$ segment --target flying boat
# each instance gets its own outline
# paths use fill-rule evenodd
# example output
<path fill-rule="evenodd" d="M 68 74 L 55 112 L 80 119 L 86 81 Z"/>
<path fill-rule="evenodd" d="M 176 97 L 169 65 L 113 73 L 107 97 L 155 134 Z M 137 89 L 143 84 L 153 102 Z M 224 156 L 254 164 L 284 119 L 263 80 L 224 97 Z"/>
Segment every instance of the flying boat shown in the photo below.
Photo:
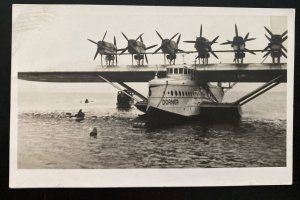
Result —
<path fill-rule="evenodd" d="M 24 80 L 48 82 L 107 82 L 128 97 L 134 100 L 136 108 L 145 113 L 147 117 L 146 125 L 151 127 L 159 124 L 171 122 L 172 124 L 193 118 L 212 119 L 220 118 L 224 120 L 232 119 L 237 120 L 241 118 L 242 114 L 242 106 L 281 83 L 287 81 L 287 64 L 278 62 L 276 63 L 243 63 L 244 52 L 255 53 L 245 48 L 245 42 L 256 38 L 248 38 L 249 34 L 248 32 L 244 38 L 238 35 L 237 25 L 235 28 L 236 35 L 232 41 L 228 41 L 224 44 L 230 44 L 234 49 L 236 63 L 222 64 L 212 64 L 198 65 L 194 64 L 160 65 L 151 65 L 136 67 L 134 65 L 120 66 L 116 66 L 112 68 L 85 68 L 69 71 L 61 70 L 24 72 L 18 72 L 18 78 Z M 226 92 L 232 88 L 239 82 L 260 82 L 265 84 L 230 103 L 222 103 L 223 99 Z M 268 52 L 265 56 L 270 55 L 274 58 L 284 54 L 285 48 L 282 44 L 287 38 L 287 31 L 280 35 L 275 35 L 265 28 L 271 36 L 269 45 L 263 50 Z M 135 40 L 128 40 L 126 36 L 122 33 L 128 42 L 128 46 L 122 50 L 121 55 L 127 50 L 139 62 L 145 58 L 140 56 L 146 56 L 146 50 L 155 46 L 145 47 L 140 34 Z M 218 38 L 209 41 L 202 36 L 202 30 L 200 27 L 200 37 L 194 41 L 197 52 L 203 53 L 201 44 L 205 46 L 205 52 L 214 54 L 210 47 Z M 125 83 L 128 82 L 148 82 L 148 94 L 146 97 Z M 169 41 L 176 37 L 176 33 Z M 159 49 L 163 49 L 163 43 Z M 217 51 L 220 52 L 231 52 L 229 51 Z"/>

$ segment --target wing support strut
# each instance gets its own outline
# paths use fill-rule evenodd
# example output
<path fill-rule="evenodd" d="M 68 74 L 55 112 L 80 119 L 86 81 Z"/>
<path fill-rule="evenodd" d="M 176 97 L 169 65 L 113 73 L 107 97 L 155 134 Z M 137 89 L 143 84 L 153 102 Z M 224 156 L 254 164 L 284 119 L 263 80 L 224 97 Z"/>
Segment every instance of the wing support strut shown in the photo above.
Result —
<path fill-rule="evenodd" d="M 238 104 L 242 106 L 243 105 L 247 103 L 257 97 L 269 90 L 282 82 L 281 81 L 282 76 L 279 76 L 261 86 L 258 88 L 247 94 L 236 101 L 235 100 L 234 104 Z"/>
<path fill-rule="evenodd" d="M 141 101 L 140 100 L 129 94 L 124 91 L 123 90 L 123 89 L 119 87 L 115 84 L 111 82 L 105 78 L 99 75 L 97 75 L 97 76 L 114 87 L 118 90 L 124 93 L 124 94 L 137 101 Z"/>
<path fill-rule="evenodd" d="M 126 84 L 122 82 L 117 82 L 117 83 L 127 89 L 132 91 L 133 93 L 144 101 L 145 101 L 149 100 L 144 96 L 132 88 Z"/>

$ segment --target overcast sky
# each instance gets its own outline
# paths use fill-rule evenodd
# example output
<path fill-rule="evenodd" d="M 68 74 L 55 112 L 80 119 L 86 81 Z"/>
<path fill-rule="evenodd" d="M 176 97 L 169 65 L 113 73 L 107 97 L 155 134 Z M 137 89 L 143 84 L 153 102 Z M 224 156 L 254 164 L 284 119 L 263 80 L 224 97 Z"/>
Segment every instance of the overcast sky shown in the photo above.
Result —
<path fill-rule="evenodd" d="M 193 44 L 183 43 L 184 40 L 195 40 L 199 33 L 201 23 L 203 27 L 203 36 L 210 40 L 214 39 L 216 36 L 220 36 L 217 43 L 212 46 L 214 50 L 227 50 L 231 49 L 230 45 L 222 45 L 218 44 L 232 39 L 234 35 L 234 23 L 238 26 L 239 34 L 243 37 L 250 31 L 250 37 L 255 37 L 256 40 L 247 42 L 245 46 L 249 49 L 262 49 L 266 46 L 268 42 L 264 35 L 266 32 L 263 27 L 267 26 L 275 33 L 282 34 L 287 28 L 287 17 L 272 12 L 272 18 L 270 11 L 262 10 L 240 9 L 223 9 L 168 7 L 149 7 L 115 6 L 50 5 L 15 5 L 13 9 L 12 57 L 12 62 L 13 68 L 23 71 L 34 69 L 37 70 L 45 70 L 55 66 L 61 66 L 67 69 L 73 68 L 79 66 L 96 66 L 100 64 L 100 55 L 94 62 L 93 59 L 96 49 L 96 45 L 88 41 L 87 38 L 97 41 L 101 40 L 106 30 L 108 31 L 105 40 L 109 42 L 113 42 L 113 37 L 116 36 L 118 48 L 123 48 L 127 46 L 127 42 L 121 34 L 121 31 L 125 33 L 129 39 L 135 39 L 139 34 L 144 33 L 143 37 L 144 43 L 148 46 L 155 44 L 160 45 L 161 41 L 154 31 L 156 30 L 165 38 L 169 38 L 178 32 L 182 34 L 179 48 L 187 51 L 194 50 Z M 231 63 L 233 59 L 233 53 L 218 53 L 220 60 L 216 60 L 213 56 L 209 62 L 212 63 Z M 244 62 L 249 63 L 254 62 L 259 64 L 262 60 L 262 53 L 255 56 L 248 53 Z M 148 55 L 149 64 L 163 64 L 163 55 Z M 131 64 L 131 55 L 118 56 L 118 61 L 120 65 Z M 192 63 L 196 55 L 194 54 L 185 55 L 185 63 Z M 178 55 L 177 64 L 182 63 L 182 56 Z M 149 50 L 153 52 L 156 48 Z"/>
<path fill-rule="evenodd" d="M 196 36 L 199 36 L 199 30 L 201 23 L 203 26 L 203 35 L 210 40 L 212 40 L 219 35 L 218 44 L 213 45 L 213 50 L 227 50 L 231 49 L 230 45 L 219 45 L 227 40 L 232 40 L 234 34 L 234 24 L 236 23 L 239 30 L 239 34 L 243 37 L 250 31 L 250 37 L 255 37 L 257 40 L 246 42 L 247 49 L 263 49 L 267 44 L 267 40 L 264 35 L 266 32 L 262 26 L 266 26 L 276 33 L 283 33 L 287 28 L 286 17 L 277 17 L 271 24 L 271 17 L 264 12 L 256 12 L 255 14 L 239 13 L 238 10 L 225 12 L 219 9 L 214 10 L 201 8 L 163 7 L 101 6 L 86 6 L 62 5 L 58 6 L 36 5 L 31 6 L 21 5 L 15 5 L 13 12 L 13 60 L 15 64 L 23 69 L 34 68 L 42 69 L 51 66 L 60 66 L 71 67 L 81 65 L 92 65 L 96 66 L 100 64 L 100 55 L 94 62 L 93 59 L 96 49 L 96 45 L 87 41 L 87 37 L 96 41 L 101 40 L 106 30 L 108 31 L 105 41 L 113 42 L 113 37 L 116 36 L 118 48 L 123 48 L 127 46 L 127 42 L 121 34 L 121 31 L 125 33 L 127 37 L 133 39 L 137 38 L 139 34 L 144 33 L 143 37 L 144 43 L 148 46 L 155 44 L 160 45 L 161 41 L 154 31 L 156 30 L 165 38 L 169 38 L 178 32 L 182 34 L 179 48 L 185 50 L 195 50 L 192 44 L 182 42 L 185 40 L 195 40 Z M 233 53 L 218 53 L 219 61 L 212 57 L 210 62 L 217 63 L 221 62 L 225 63 L 232 62 L 233 58 Z M 149 64 L 163 64 L 163 59 L 162 55 L 149 55 Z M 248 53 L 245 62 L 262 62 L 262 54 L 258 53 L 257 57 Z M 131 64 L 131 57 L 127 55 L 117 57 L 119 58 L 119 64 Z M 185 55 L 185 63 L 192 63 L 196 54 Z M 182 56 L 178 55 L 177 64 L 182 63 Z M 148 50 L 153 52 L 155 48 Z"/>

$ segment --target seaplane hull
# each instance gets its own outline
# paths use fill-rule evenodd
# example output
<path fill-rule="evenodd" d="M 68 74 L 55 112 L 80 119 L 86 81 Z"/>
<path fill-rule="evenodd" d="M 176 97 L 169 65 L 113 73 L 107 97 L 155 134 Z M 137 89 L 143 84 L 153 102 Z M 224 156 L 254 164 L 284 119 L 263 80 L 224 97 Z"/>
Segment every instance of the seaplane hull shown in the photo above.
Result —
<path fill-rule="evenodd" d="M 198 81 L 193 80 L 194 69 L 189 69 L 183 66 L 184 67 L 167 67 L 167 78 L 155 78 L 149 82 L 149 94 L 146 112 L 148 121 L 146 122 L 151 126 L 158 124 L 175 123 L 197 118 L 202 115 L 202 105 L 218 105 L 222 101 L 224 94 L 222 87 L 217 86 L 207 83 L 201 83 Z"/>
<path fill-rule="evenodd" d="M 199 105 L 204 102 L 210 102 L 212 101 L 209 97 L 205 90 L 198 86 L 194 85 L 195 86 L 189 85 L 160 85 L 162 86 L 157 86 L 153 88 L 150 88 L 152 94 L 149 96 L 148 103 L 148 107 L 151 107 L 155 109 L 159 109 L 163 111 L 169 112 L 180 115 L 188 117 L 189 116 L 198 115 L 200 114 Z"/>
<path fill-rule="evenodd" d="M 207 103 L 203 103 L 196 107 L 190 108 L 191 110 L 189 115 L 183 115 L 178 112 L 181 108 L 167 109 L 169 110 L 154 107 L 150 106 L 148 107 L 146 112 L 147 120 L 146 125 L 149 127 L 155 127 L 163 125 L 171 125 L 183 123 L 188 121 L 199 120 L 203 122 L 219 122 L 217 121 L 226 122 L 238 122 L 242 116 L 242 110 L 240 105 L 234 104 L 215 103 L 209 102 L 205 102 Z M 186 110 L 190 109 L 187 106 Z"/>

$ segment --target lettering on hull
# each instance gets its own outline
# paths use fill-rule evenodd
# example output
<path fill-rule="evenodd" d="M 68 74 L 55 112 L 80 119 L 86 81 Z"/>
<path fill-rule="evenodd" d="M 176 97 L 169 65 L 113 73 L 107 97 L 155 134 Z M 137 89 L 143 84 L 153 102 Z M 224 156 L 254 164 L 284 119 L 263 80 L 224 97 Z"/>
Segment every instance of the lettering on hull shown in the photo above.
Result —
<path fill-rule="evenodd" d="M 162 101 L 162 105 L 178 105 L 179 104 L 179 100 L 177 99 L 163 99 Z"/>

